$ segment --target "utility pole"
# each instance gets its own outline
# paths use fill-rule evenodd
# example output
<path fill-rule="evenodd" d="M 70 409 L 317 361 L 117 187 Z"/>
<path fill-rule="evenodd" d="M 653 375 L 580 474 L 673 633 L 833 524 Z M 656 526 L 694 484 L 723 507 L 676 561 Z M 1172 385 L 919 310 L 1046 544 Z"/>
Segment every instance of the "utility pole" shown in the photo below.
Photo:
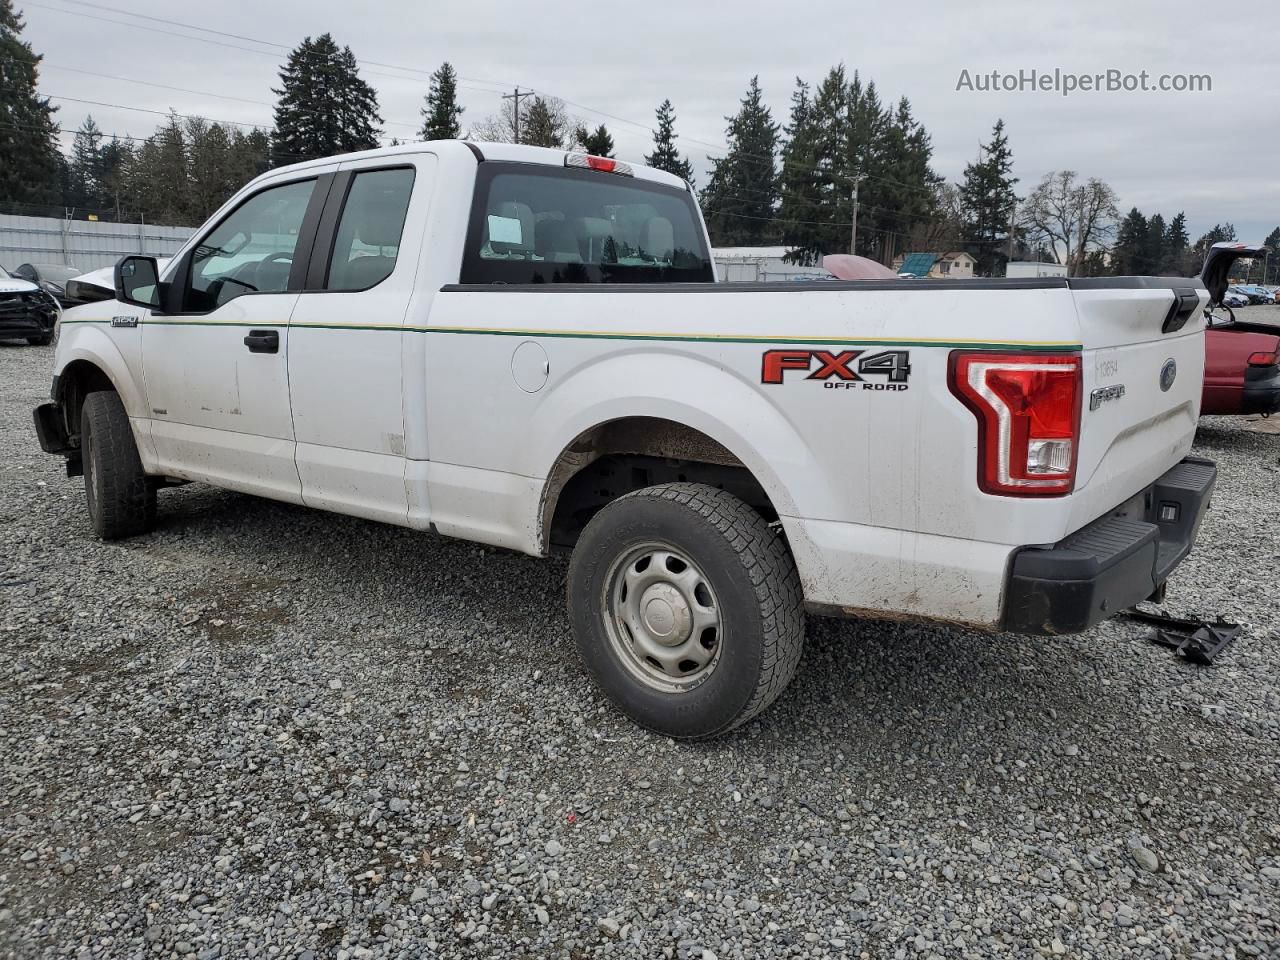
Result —
<path fill-rule="evenodd" d="M 521 97 L 528 97 L 534 95 L 532 91 L 521 92 L 520 88 L 517 86 L 512 94 L 503 95 L 501 99 L 508 100 L 513 100 L 514 129 L 515 143 L 520 144 L 520 119 L 519 115 L 520 101 Z"/>
<path fill-rule="evenodd" d="M 1017 209 L 1018 205 L 1016 199 L 1010 212 L 1009 231 L 1009 240 L 1007 257 L 1007 261 L 1012 259 L 1014 254 L 1016 223 Z"/>
<path fill-rule="evenodd" d="M 851 241 L 850 254 L 856 254 L 857 225 L 859 205 L 859 188 L 861 176 L 853 178 L 852 205 Z"/>

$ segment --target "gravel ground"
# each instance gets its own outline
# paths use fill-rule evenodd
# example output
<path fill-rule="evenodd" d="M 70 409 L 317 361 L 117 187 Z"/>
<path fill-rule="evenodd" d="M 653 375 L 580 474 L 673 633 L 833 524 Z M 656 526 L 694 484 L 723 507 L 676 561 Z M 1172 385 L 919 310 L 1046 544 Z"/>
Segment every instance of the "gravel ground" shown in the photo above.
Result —
<path fill-rule="evenodd" d="M 1170 609 L 1223 615 L 1246 625 L 1246 635 L 1210 670 L 1185 665 L 1124 622 L 1052 641 L 901 624 L 812 620 L 801 675 L 774 709 L 726 740 L 685 746 L 639 731 L 602 701 L 576 663 L 563 604 L 564 565 L 195 486 L 161 493 L 159 529 L 140 540 L 105 545 L 90 537 L 80 484 L 36 448 L 28 412 L 47 392 L 52 350 L 2 345 L 0 361 L 0 955 L 10 957 L 697 957 L 1280 957 L 1280 666 L 1276 606 L 1280 440 L 1224 418 L 1203 423 L 1196 450 L 1219 460 L 1221 483 L 1196 551 L 1171 581 Z"/>

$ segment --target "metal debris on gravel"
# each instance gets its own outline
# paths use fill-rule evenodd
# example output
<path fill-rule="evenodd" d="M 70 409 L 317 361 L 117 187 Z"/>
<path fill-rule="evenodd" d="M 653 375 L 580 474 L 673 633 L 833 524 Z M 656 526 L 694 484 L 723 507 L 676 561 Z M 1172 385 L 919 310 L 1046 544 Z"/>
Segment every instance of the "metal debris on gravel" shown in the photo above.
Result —
<path fill-rule="evenodd" d="M 723 740 L 689 747 L 640 731 L 608 706 L 578 667 L 562 602 L 565 565 L 196 486 L 161 493 L 158 530 L 140 539 L 105 545 L 90 536 L 80 483 L 36 448 L 29 413 L 47 392 L 53 350 L 0 344 L 0 956 L 18 958 L 438 958 L 1077 957 L 1228 958 L 1280 956 L 1280 672 L 1276 582 L 1280 556 L 1280 441 L 1228 418 L 1204 421 L 1195 451 L 1219 461 L 1221 478 L 1197 548 L 1170 583 L 1170 611 L 1229 618 L 1247 631 L 1212 668 L 1196 668 L 1149 644 L 1140 625 L 1111 622 L 1080 636 L 1038 639 L 905 624 L 813 620 L 798 680 L 766 715 Z"/>

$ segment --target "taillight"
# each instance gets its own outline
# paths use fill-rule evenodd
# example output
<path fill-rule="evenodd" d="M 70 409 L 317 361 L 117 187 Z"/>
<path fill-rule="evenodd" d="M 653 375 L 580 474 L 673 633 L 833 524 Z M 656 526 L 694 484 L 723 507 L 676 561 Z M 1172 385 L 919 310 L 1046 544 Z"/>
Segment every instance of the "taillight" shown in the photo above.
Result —
<path fill-rule="evenodd" d="M 1254 367 L 1267 367 L 1276 365 L 1277 361 L 1277 352 L 1254 352 L 1248 357 L 1247 364 Z"/>
<path fill-rule="evenodd" d="M 628 164 L 615 159 L 584 154 L 570 153 L 565 156 L 565 166 L 589 169 L 599 172 L 628 176 L 634 176 L 633 168 Z"/>
<path fill-rule="evenodd" d="M 977 416 L 979 440 L 979 486 L 985 493 L 1023 496 L 1068 494 L 1074 487 L 1078 449 L 1082 383 L 1082 366 L 1080 354 L 1022 354 L 955 351 L 951 356 L 950 389 Z"/>

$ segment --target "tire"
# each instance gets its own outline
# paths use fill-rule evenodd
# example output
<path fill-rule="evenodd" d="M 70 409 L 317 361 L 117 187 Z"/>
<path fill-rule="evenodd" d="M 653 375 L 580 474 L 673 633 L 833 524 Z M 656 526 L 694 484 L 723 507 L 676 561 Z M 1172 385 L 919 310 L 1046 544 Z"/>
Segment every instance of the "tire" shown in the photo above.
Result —
<path fill-rule="evenodd" d="M 804 641 L 803 599 L 798 573 L 783 536 L 743 501 L 713 486 L 683 482 L 658 485 L 625 495 L 602 508 L 584 529 L 571 558 L 568 575 L 568 604 L 578 649 L 585 666 L 605 695 L 638 724 L 676 739 L 703 739 L 720 735 L 751 719 L 775 700 L 795 674 Z"/>
<path fill-rule="evenodd" d="M 27 338 L 27 344 L 34 346 L 46 346 L 53 342 L 53 333 L 43 335 L 30 337 Z"/>
<path fill-rule="evenodd" d="M 144 473 L 128 417 L 118 394 L 110 390 L 87 394 L 81 414 L 81 447 L 88 513 L 96 535 L 107 541 L 144 533 L 154 525 L 156 506 L 156 489 Z"/>

